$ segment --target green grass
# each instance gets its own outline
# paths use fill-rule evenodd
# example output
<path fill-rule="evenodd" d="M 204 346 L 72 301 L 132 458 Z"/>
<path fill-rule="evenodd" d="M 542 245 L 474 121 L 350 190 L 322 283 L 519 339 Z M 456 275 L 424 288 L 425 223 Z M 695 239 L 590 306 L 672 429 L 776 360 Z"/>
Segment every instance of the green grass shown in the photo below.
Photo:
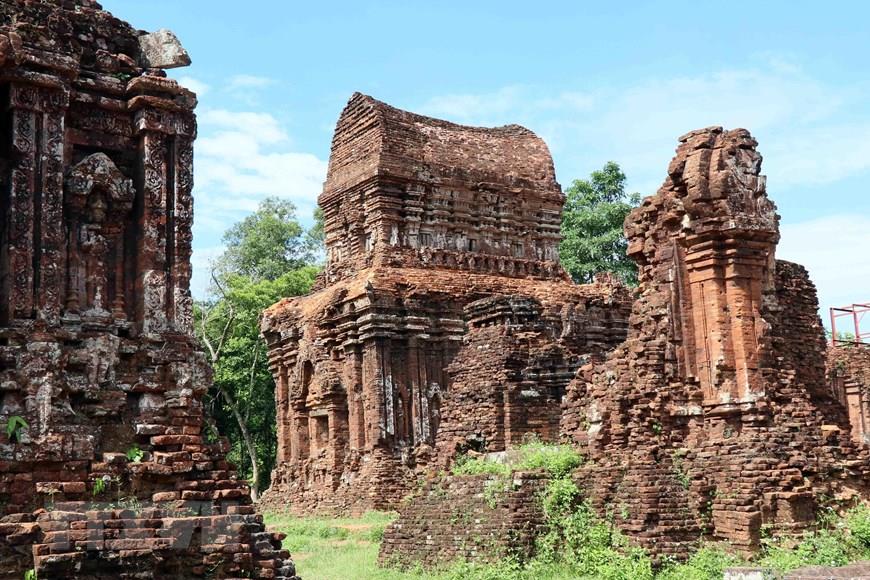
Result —
<path fill-rule="evenodd" d="M 377 556 L 384 528 L 397 517 L 394 513 L 369 512 L 360 517 L 350 518 L 299 517 L 266 513 L 265 520 L 270 529 L 287 533 L 283 546 L 289 550 L 297 568 L 297 572 L 305 580 L 500 580 L 506 578 L 534 578 L 538 580 L 567 580 L 576 578 L 569 569 L 552 566 L 520 567 L 514 562 L 506 561 L 495 564 L 454 563 L 440 570 L 430 571 L 421 569 L 401 570 L 380 568 L 377 564 Z M 537 570 L 532 577 L 532 570 Z"/>
<path fill-rule="evenodd" d="M 396 571 L 380 569 L 377 565 L 377 555 L 384 528 L 397 516 L 393 513 L 369 512 L 358 518 L 297 517 L 286 515 L 266 514 L 265 521 L 270 528 L 286 533 L 287 537 L 284 541 L 284 547 L 290 551 L 299 573 L 306 580 L 372 579 L 377 580 L 398 580 L 426 577 L 422 575 L 409 575 Z"/>

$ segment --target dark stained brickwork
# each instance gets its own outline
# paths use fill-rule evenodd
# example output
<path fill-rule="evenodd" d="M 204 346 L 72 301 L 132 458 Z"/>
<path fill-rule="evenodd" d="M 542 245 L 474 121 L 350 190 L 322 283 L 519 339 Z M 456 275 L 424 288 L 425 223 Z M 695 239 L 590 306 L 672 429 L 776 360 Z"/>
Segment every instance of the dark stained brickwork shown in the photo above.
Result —
<path fill-rule="evenodd" d="M 250 502 L 249 490 L 225 460 L 225 442 L 207 443 L 203 430 L 203 400 L 211 372 L 192 335 L 190 277 L 193 142 L 196 135 L 195 95 L 168 78 L 160 68 L 184 65 L 190 60 L 172 35 L 148 36 L 113 17 L 92 0 L 40 1 L 8 0 L 0 4 L 0 345 L 0 422 L 27 422 L 13 436 L 0 441 L 0 578 L 20 579 L 31 568 L 42 578 L 293 578 L 296 573 L 276 534 L 268 533 Z"/>
<path fill-rule="evenodd" d="M 410 496 L 400 518 L 386 529 L 379 556 L 379 562 L 386 566 L 407 567 L 420 563 L 427 567 L 460 559 L 471 561 L 494 561 L 500 558 L 511 557 L 523 561 L 534 555 L 535 538 L 545 530 L 545 519 L 540 498 L 549 480 L 537 472 L 514 472 L 506 477 L 488 475 L 444 477 L 428 482 Z"/>
<path fill-rule="evenodd" d="M 829 382 L 832 393 L 848 410 L 853 440 L 860 445 L 870 444 L 870 344 L 840 344 L 834 347 L 828 347 L 827 368 Z"/>

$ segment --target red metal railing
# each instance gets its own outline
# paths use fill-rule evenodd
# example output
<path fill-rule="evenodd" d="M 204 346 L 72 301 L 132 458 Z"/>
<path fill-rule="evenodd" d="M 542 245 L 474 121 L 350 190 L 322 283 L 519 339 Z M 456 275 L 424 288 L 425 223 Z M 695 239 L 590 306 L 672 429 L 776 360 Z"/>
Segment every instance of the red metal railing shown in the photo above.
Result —
<path fill-rule="evenodd" d="M 831 344 L 870 343 L 870 329 L 862 330 L 862 323 L 864 315 L 870 312 L 870 303 L 858 303 L 853 305 L 837 308 L 830 308 L 831 326 Z M 850 326 L 847 322 L 846 328 L 852 326 L 854 331 L 854 339 L 842 338 L 838 335 L 837 320 L 842 318 L 848 318 L 851 322 Z"/>

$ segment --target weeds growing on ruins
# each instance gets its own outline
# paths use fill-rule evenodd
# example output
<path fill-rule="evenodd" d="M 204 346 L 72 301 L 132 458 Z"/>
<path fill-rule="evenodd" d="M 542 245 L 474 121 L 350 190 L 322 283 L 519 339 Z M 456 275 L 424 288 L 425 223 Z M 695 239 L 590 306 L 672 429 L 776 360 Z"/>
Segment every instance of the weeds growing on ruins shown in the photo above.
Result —
<path fill-rule="evenodd" d="M 443 563 L 435 569 L 378 567 L 377 552 L 385 527 L 395 518 L 395 514 L 370 512 L 359 518 L 319 518 L 269 515 L 268 524 L 287 534 L 286 545 L 295 554 L 310 577 L 377 580 L 501 580 L 507 578 L 522 580 L 564 580 L 582 578 L 614 580 L 720 580 L 725 567 L 756 566 L 781 574 L 807 565 L 835 566 L 870 558 L 870 509 L 862 505 L 849 510 L 841 517 L 831 513 L 820 519 L 818 528 L 802 537 L 780 536 L 764 537 L 762 552 L 751 561 L 737 556 L 727 544 L 699 544 L 686 562 L 661 561 L 657 566 L 645 550 L 636 547 L 614 526 L 613 515 L 599 518 L 571 478 L 563 476 L 553 479 L 539 497 L 547 516 L 547 532 L 539 538 L 536 557 L 524 562 L 509 558 L 487 563 L 462 561 Z M 487 474 L 500 478 L 516 469 L 524 460 L 476 458 L 465 462 L 453 472 L 468 476 Z M 563 452 L 553 448 L 545 452 L 546 462 Z"/>

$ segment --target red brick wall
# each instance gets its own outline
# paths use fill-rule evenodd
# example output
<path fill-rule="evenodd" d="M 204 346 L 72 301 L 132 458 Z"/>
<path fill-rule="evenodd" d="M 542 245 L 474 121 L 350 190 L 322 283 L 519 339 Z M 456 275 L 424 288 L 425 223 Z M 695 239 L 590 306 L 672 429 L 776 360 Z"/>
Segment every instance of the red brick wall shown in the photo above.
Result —
<path fill-rule="evenodd" d="M 739 550 L 757 548 L 762 524 L 780 531 L 797 530 L 815 522 L 815 512 L 825 498 L 866 493 L 867 453 L 852 446 L 844 408 L 829 395 L 824 373 L 824 345 L 815 290 L 802 266 L 772 260 L 778 233 L 774 206 L 766 197 L 756 145 L 747 132 L 711 128 L 684 136 L 661 189 L 631 214 L 626 222 L 631 254 L 639 262 L 640 297 L 633 305 L 628 338 L 602 365 L 585 365 L 569 388 L 564 407 L 562 429 L 592 460 L 582 468 L 587 490 L 599 508 L 615 509 L 618 523 L 631 537 L 657 554 L 685 555 L 693 540 L 703 537 L 728 541 Z"/>
<path fill-rule="evenodd" d="M 423 488 L 408 498 L 401 510 L 399 519 L 386 528 L 378 559 L 382 565 L 399 566 L 411 566 L 419 562 L 427 567 L 459 559 L 470 560 L 495 560 L 502 557 L 515 556 L 522 560 L 533 555 L 535 538 L 544 530 L 544 518 L 539 497 L 549 480 L 537 473 L 515 472 L 508 477 L 488 476 L 448 476 L 426 483 Z"/>

